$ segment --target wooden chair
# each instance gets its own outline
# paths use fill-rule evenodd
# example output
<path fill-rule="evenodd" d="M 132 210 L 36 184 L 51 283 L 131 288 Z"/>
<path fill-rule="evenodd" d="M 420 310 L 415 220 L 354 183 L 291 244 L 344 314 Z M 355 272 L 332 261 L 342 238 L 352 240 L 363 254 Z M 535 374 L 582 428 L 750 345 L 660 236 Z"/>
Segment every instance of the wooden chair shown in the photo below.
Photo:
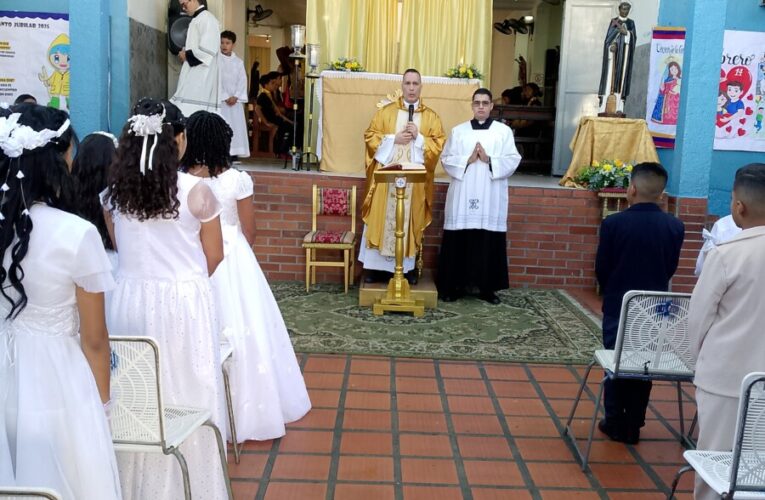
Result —
<path fill-rule="evenodd" d="M 355 232 L 356 220 L 356 186 L 350 189 L 328 188 L 323 188 L 313 185 L 312 190 L 312 229 L 304 238 L 302 246 L 306 251 L 306 291 L 310 291 L 310 285 L 316 283 L 316 267 L 344 267 L 344 289 L 347 294 L 349 285 L 353 283 L 355 268 L 355 259 L 354 253 L 356 236 Z M 350 229 L 347 231 L 317 230 L 317 217 L 321 216 L 350 216 Z M 317 261 L 317 250 L 341 250 L 344 258 L 340 261 Z"/>
<path fill-rule="evenodd" d="M 252 125 L 251 144 L 251 157 L 274 157 L 273 145 L 277 130 L 277 126 L 268 122 L 263 115 L 259 106 L 255 103 L 249 103 L 248 108 L 250 112 L 250 120 Z M 262 140 L 266 140 L 266 144 L 265 148 L 261 148 Z"/>

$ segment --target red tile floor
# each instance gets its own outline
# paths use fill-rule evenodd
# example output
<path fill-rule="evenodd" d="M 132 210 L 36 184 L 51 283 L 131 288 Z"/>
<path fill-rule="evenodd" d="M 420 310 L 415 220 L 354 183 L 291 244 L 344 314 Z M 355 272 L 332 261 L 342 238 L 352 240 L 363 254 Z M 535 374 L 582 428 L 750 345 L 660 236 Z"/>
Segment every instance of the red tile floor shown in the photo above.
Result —
<path fill-rule="evenodd" d="M 682 464 L 683 447 L 676 441 L 678 418 L 673 385 L 655 384 L 641 442 L 633 447 L 608 441 L 597 431 L 591 457 L 591 473 L 582 472 L 567 441 L 559 436 L 585 367 L 486 362 L 462 362 L 361 356 L 300 354 L 300 360 L 314 408 L 303 420 L 290 425 L 286 436 L 280 440 L 247 443 L 238 466 L 230 453 L 230 471 L 236 499 L 302 500 L 321 499 L 394 499 L 439 500 L 462 499 L 663 499 L 675 473 Z M 587 418 L 591 413 L 599 376 L 593 371 L 588 384 L 592 393 L 580 405 L 575 422 L 577 436 L 584 437 Z M 692 474 L 685 474 L 678 498 L 691 498 Z M 687 416 L 693 416 L 692 387 L 685 387 Z"/>

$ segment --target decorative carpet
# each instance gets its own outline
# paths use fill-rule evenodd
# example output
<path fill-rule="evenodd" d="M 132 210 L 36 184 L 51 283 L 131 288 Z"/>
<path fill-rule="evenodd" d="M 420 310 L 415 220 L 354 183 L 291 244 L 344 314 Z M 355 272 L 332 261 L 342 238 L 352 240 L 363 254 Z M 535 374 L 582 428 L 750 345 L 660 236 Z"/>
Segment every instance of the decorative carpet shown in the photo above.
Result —
<path fill-rule="evenodd" d="M 567 293 L 556 290 L 542 289 L 512 289 L 499 292 L 500 305 L 491 305 L 472 296 L 451 303 L 439 302 L 437 309 L 427 309 L 423 318 L 417 318 L 410 314 L 390 313 L 375 317 L 370 308 L 358 306 L 358 288 L 353 288 L 345 295 L 340 285 L 318 283 L 308 294 L 302 282 L 273 282 L 271 286 L 282 312 L 296 351 L 308 353 L 341 353 L 443 359 L 455 359 L 542 363 L 586 363 L 591 361 L 594 350 L 602 346 L 600 327 Z"/>

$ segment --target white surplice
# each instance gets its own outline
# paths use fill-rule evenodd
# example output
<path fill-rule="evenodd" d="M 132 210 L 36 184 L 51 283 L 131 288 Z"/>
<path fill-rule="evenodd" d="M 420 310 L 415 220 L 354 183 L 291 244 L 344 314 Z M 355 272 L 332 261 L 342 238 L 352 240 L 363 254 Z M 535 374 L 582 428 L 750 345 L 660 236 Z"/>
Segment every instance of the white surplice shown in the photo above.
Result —
<path fill-rule="evenodd" d="M 248 157 L 250 153 L 246 121 L 242 103 L 248 102 L 247 87 L 247 77 L 243 61 L 233 52 L 229 57 L 222 53 L 218 57 L 220 76 L 219 98 L 220 102 L 220 114 L 233 130 L 233 135 L 230 148 L 230 155 L 235 156 Z M 231 97 L 237 97 L 237 102 L 230 106 L 225 101 Z"/>
<path fill-rule="evenodd" d="M 188 60 L 184 62 L 179 76 L 177 90 L 171 100 L 181 111 L 187 117 L 196 111 L 201 110 L 220 113 L 219 92 L 219 79 L 218 58 L 220 43 L 220 28 L 218 20 L 205 7 L 201 7 L 194 14 L 188 29 L 184 50 L 190 51 L 202 63 L 192 67 Z"/>
<path fill-rule="evenodd" d="M 502 232 L 507 232 L 508 196 L 507 178 L 513 174 L 520 163 L 521 157 L 516 148 L 512 131 L 508 126 L 493 120 L 487 129 L 473 129 L 472 120 L 454 127 L 446 143 L 441 156 L 442 163 L 451 180 L 447 193 L 444 230 L 481 229 Z M 468 165 L 468 160 L 479 141 L 491 160 L 491 165 L 480 160 Z"/>

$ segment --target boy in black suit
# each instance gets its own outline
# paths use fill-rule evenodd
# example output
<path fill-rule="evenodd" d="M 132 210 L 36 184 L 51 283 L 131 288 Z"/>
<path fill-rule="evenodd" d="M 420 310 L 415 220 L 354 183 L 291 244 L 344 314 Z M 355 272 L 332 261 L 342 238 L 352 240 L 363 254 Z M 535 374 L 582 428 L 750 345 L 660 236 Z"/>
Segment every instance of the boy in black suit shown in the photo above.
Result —
<path fill-rule="evenodd" d="M 603 295 L 603 339 L 605 348 L 613 349 L 615 345 L 622 300 L 625 293 L 631 290 L 667 291 L 670 280 L 677 268 L 684 235 L 684 225 L 680 220 L 662 210 L 659 205 L 668 178 L 666 170 L 659 163 L 642 163 L 634 166 L 627 192 L 628 210 L 609 216 L 602 222 L 596 260 L 596 273 Z M 640 430 L 644 423 L 651 387 L 651 381 L 623 380 L 606 380 L 604 397 L 605 417 L 599 424 L 599 429 L 613 440 L 633 444 L 638 442 Z"/>

